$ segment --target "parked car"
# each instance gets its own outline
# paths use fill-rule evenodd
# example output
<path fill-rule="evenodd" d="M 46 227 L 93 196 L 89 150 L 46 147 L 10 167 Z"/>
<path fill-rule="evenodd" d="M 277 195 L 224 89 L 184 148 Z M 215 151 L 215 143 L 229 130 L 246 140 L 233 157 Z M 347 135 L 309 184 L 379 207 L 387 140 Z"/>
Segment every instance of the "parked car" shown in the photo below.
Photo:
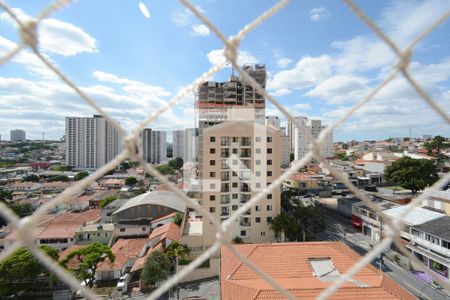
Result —
<path fill-rule="evenodd" d="M 126 293 L 127 291 L 128 284 L 130 279 L 130 274 L 127 273 L 121 277 L 120 278 L 117 284 L 117 290 L 123 292 L 121 293 Z"/>

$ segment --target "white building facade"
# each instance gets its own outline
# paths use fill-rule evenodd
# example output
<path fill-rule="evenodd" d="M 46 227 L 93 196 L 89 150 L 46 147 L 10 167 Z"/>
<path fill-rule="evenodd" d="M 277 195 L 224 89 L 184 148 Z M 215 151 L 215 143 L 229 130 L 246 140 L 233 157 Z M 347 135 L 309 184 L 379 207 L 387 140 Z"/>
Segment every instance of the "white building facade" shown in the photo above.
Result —
<path fill-rule="evenodd" d="M 10 137 L 11 141 L 25 141 L 26 139 L 26 132 L 24 130 L 20 129 L 10 130 Z"/>
<path fill-rule="evenodd" d="M 294 125 L 291 129 L 294 134 L 294 156 L 296 160 L 303 158 L 310 150 L 310 144 L 305 134 Z M 305 117 L 296 117 L 299 125 L 302 129 L 310 134 L 312 138 L 317 139 L 322 130 L 326 128 L 321 124 L 321 120 L 312 120 Z M 325 138 L 323 144 L 321 154 L 325 158 L 333 156 L 333 134 L 331 131 Z"/>

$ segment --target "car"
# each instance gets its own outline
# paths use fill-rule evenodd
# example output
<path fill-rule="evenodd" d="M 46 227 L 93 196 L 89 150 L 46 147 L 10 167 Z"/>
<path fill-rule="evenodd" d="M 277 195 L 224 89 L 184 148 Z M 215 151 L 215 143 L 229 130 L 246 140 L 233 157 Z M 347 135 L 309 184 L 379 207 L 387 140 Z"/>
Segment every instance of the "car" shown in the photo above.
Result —
<path fill-rule="evenodd" d="M 128 273 L 120 277 L 120 278 L 117 284 L 117 290 L 123 292 L 121 293 L 126 293 L 127 291 L 128 284 L 130 276 Z"/>

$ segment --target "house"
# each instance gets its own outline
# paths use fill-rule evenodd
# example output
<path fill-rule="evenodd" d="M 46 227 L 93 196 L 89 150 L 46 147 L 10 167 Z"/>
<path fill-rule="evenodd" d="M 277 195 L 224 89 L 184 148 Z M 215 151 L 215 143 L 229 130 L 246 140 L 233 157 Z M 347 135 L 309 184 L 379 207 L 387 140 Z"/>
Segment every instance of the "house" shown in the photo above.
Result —
<path fill-rule="evenodd" d="M 42 188 L 43 189 L 41 189 L 43 193 L 59 193 L 65 190 L 70 184 L 70 182 L 56 181 L 52 181 L 54 182 L 47 182 L 43 183 Z"/>
<path fill-rule="evenodd" d="M 302 242 L 304 243 L 248 244 L 233 245 L 244 257 L 254 264 L 263 272 L 272 278 L 296 299 L 316 299 L 323 291 L 344 274 L 362 258 L 342 242 Z M 242 300 L 251 299 L 286 299 L 277 290 L 252 269 L 245 264 L 230 251 L 227 246 L 222 246 L 221 251 L 220 273 L 221 287 L 221 300 L 238 299 Z M 359 270 L 350 280 L 345 282 L 333 295 L 330 299 L 394 299 L 411 300 L 416 298 L 383 273 L 371 265 L 367 265 Z"/>
<path fill-rule="evenodd" d="M 14 191 L 32 192 L 37 191 L 41 188 L 42 185 L 40 183 L 32 182 L 18 182 L 20 183 L 16 183 L 7 187 L 9 190 Z"/>
<path fill-rule="evenodd" d="M 111 264 L 110 260 L 106 260 L 99 265 L 96 272 L 96 280 L 103 281 L 113 280 L 118 279 L 130 269 L 138 258 L 144 256 L 147 249 L 147 238 L 138 238 L 136 239 L 120 239 L 115 242 L 111 249 L 112 252 L 115 256 L 115 261 Z"/>
<path fill-rule="evenodd" d="M 151 226 L 153 230 L 155 228 L 166 224 L 169 223 L 173 222 L 177 213 L 173 212 L 168 214 L 152 220 L 151 222 Z"/>
<path fill-rule="evenodd" d="M 125 203 L 129 201 L 131 199 L 118 199 L 102 208 L 102 223 L 111 223 L 112 221 L 112 214 L 125 204 Z"/>
<path fill-rule="evenodd" d="M 105 188 L 112 189 L 119 189 L 123 187 L 124 185 L 124 181 L 120 179 L 107 179 L 100 182 L 100 186 Z"/>
<path fill-rule="evenodd" d="M 439 218 L 438 218 L 419 225 L 410 227 L 411 243 L 405 246 L 410 249 L 413 255 L 423 262 L 428 268 L 440 275 L 445 282 L 449 279 L 450 257 L 450 216 L 444 216 Z"/>
<path fill-rule="evenodd" d="M 172 222 L 173 223 L 168 223 L 159 227 L 155 228 L 151 233 L 148 239 L 150 247 L 154 246 L 160 242 L 162 243 L 162 246 L 165 250 L 172 242 L 177 241 L 179 241 L 180 237 L 180 227 L 174 223 Z"/>
<path fill-rule="evenodd" d="M 445 190 L 447 191 L 440 191 L 436 192 L 427 199 L 423 200 L 422 205 L 431 209 L 441 212 L 445 213 L 450 216 L 450 190 Z"/>
<path fill-rule="evenodd" d="M 79 245 L 92 243 L 97 242 L 108 245 L 112 243 L 113 236 L 115 225 L 113 224 L 103 224 L 88 224 L 82 227 L 76 231 L 75 239 L 75 243 Z"/>

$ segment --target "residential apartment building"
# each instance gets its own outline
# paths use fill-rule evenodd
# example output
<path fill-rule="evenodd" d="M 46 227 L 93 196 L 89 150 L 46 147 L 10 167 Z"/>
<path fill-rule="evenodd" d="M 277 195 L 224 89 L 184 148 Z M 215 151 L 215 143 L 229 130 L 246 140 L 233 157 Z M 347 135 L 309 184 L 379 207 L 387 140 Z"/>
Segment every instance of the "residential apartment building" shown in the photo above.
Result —
<path fill-rule="evenodd" d="M 290 138 L 290 150 L 293 151 L 295 147 L 295 136 L 294 131 L 296 127 L 295 128 L 295 124 L 288 119 L 287 124 L 287 134 Z M 301 116 L 298 116 L 294 117 L 294 119 L 301 124 L 304 124 L 306 121 L 306 117 Z"/>
<path fill-rule="evenodd" d="M 186 128 L 184 134 L 184 140 L 183 157 L 182 157 L 184 162 L 195 162 L 197 161 L 198 153 L 198 130 L 195 128 Z"/>
<path fill-rule="evenodd" d="M 294 135 L 294 156 L 296 160 L 303 158 L 310 150 L 310 143 L 308 140 L 306 135 L 302 131 L 308 132 L 314 139 L 318 139 L 320 132 L 326 128 L 321 125 L 321 120 L 315 120 L 309 119 L 305 117 L 297 117 L 299 126 L 304 130 L 302 130 L 294 126 L 290 128 Z M 327 134 L 324 140 L 321 153 L 324 158 L 333 156 L 333 132 Z"/>
<path fill-rule="evenodd" d="M 110 161 L 120 152 L 122 145 L 122 139 L 119 132 L 113 125 L 100 115 L 95 115 L 92 117 L 66 117 L 66 165 L 81 169 L 97 169 Z"/>
<path fill-rule="evenodd" d="M 173 133 L 173 158 L 183 158 L 184 156 L 184 143 L 185 137 L 184 139 L 185 134 L 185 130 L 174 130 Z"/>
<path fill-rule="evenodd" d="M 280 146 L 281 162 L 280 160 L 281 167 L 288 167 L 290 163 L 290 152 L 291 154 L 290 145 L 290 137 L 287 135 L 281 135 L 280 140 L 281 144 Z"/>
<path fill-rule="evenodd" d="M 202 168 L 203 190 L 202 194 L 203 206 L 219 220 L 224 221 L 235 211 L 254 196 L 261 191 L 280 175 L 280 130 L 270 125 L 266 126 L 254 121 L 229 121 L 203 129 L 203 155 Z M 275 240 L 274 232 L 269 228 L 271 220 L 280 213 L 280 189 L 277 188 L 260 202 L 242 215 L 235 224 L 234 235 L 241 238 L 246 242 L 266 242 Z M 208 222 L 203 222 L 204 245 L 212 245 L 215 240 L 215 227 Z"/>
<path fill-rule="evenodd" d="M 280 118 L 277 116 L 266 116 L 266 126 L 268 125 L 272 125 L 277 128 L 280 128 L 281 124 Z"/>
<path fill-rule="evenodd" d="M 146 162 L 155 164 L 164 163 L 167 159 L 167 131 L 157 131 L 150 128 L 145 128 L 141 134 L 142 138 L 142 147 L 143 157 Z"/>
<path fill-rule="evenodd" d="M 151 135 L 152 129 L 150 128 L 146 128 L 142 131 L 141 135 L 142 141 L 142 150 L 143 158 L 145 162 L 151 162 Z"/>
<path fill-rule="evenodd" d="M 24 130 L 20 129 L 10 130 L 10 140 L 13 141 L 25 141 L 26 139 L 26 132 Z"/>

